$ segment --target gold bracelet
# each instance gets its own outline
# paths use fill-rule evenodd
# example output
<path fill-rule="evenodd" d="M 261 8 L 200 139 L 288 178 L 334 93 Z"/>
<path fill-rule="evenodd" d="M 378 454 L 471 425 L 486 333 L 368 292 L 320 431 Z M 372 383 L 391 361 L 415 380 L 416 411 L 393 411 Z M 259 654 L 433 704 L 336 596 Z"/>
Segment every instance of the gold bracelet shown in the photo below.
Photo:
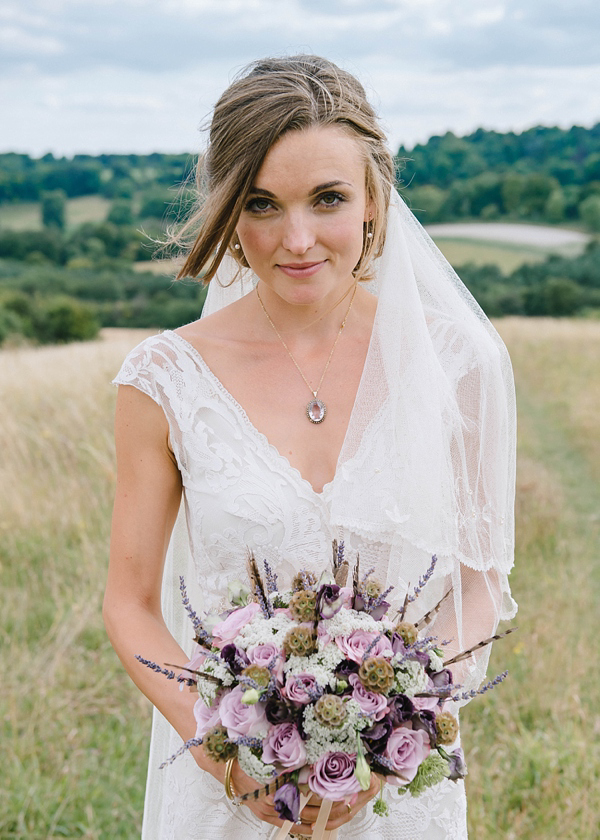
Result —
<path fill-rule="evenodd" d="M 237 801 L 237 796 L 233 787 L 232 780 L 232 773 L 233 765 L 236 759 L 235 757 L 234 757 L 227 760 L 225 772 L 224 783 L 225 792 L 228 800 L 235 804 L 239 804 Z"/>

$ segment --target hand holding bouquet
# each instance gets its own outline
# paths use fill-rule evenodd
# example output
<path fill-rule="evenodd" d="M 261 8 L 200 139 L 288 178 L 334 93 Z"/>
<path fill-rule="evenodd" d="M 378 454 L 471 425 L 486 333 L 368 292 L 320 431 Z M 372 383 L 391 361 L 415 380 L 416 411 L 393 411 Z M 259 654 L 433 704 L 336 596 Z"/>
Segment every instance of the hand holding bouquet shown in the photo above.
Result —
<path fill-rule="evenodd" d="M 197 688 L 199 697 L 195 705 L 196 733 L 169 762 L 186 749 L 201 744 L 208 757 L 218 762 L 237 759 L 242 770 L 258 783 L 257 790 L 237 796 L 237 804 L 274 793 L 274 807 L 285 824 L 278 837 L 285 837 L 308 799 L 302 792 L 316 794 L 323 803 L 313 836 L 330 836 L 324 829 L 332 803 L 344 801 L 351 810 L 361 792 L 373 790 L 373 774 L 402 791 L 415 795 L 445 779 L 458 780 L 467 774 L 462 750 L 453 747 L 458 735 L 458 722 L 444 704 L 483 692 L 504 678 L 505 673 L 478 691 L 460 693 L 447 666 L 469 655 L 474 648 L 445 662 L 442 642 L 424 633 L 440 604 L 415 624 L 405 620 L 406 609 L 434 573 L 436 559 L 392 619 L 388 594 L 369 572 L 361 576 L 357 557 L 351 584 L 347 585 L 349 569 L 342 544 L 334 545 L 333 568 L 319 578 L 303 570 L 294 579 L 291 590 L 278 590 L 277 579 L 265 561 L 263 576 L 252 556 L 249 561 L 250 590 L 237 583 L 230 586 L 231 610 L 220 616 L 200 620 L 189 603 L 182 580 L 182 598 L 195 629 L 196 652 L 179 674 L 138 657 L 145 665 Z M 388 810 L 381 796 L 373 807 L 382 816 Z"/>

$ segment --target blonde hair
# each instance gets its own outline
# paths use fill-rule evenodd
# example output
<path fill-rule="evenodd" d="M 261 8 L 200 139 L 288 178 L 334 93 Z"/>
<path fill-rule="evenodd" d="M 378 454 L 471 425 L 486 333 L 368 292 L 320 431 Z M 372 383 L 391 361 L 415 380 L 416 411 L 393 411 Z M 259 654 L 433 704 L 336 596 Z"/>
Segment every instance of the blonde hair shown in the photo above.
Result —
<path fill-rule="evenodd" d="M 227 250 L 241 265 L 248 267 L 243 254 L 233 246 L 234 233 L 248 194 L 269 150 L 285 133 L 320 126 L 337 126 L 360 143 L 365 158 L 367 198 L 373 202 L 373 218 L 365 224 L 362 255 L 353 273 L 357 279 L 367 279 L 372 259 L 380 254 L 383 247 L 390 190 L 394 182 L 394 164 L 376 115 L 368 101 L 363 87 L 355 77 L 326 59 L 311 55 L 299 55 L 291 57 L 262 59 L 249 65 L 225 91 L 216 104 L 210 126 L 208 150 L 198 161 L 195 180 L 201 197 L 198 207 L 176 233 L 171 235 L 170 243 L 181 245 L 193 241 L 178 277 L 203 275 L 203 282 L 212 280 Z"/>

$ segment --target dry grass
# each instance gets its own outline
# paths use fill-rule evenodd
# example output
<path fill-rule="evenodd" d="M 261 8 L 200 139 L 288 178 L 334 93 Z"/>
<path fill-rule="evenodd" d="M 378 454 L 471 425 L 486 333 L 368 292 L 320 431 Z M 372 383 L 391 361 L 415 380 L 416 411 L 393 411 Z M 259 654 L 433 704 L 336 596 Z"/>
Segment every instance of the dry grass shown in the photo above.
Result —
<path fill-rule="evenodd" d="M 9 350 L 0 354 L 0 431 L 4 445 L 0 468 L 0 555 L 3 599 L 0 608 L 3 672 L 0 706 L 4 784 L 0 793 L 0 838 L 14 840 L 73 837 L 95 840 L 128 840 L 138 834 L 143 796 L 149 717 L 149 706 L 127 679 L 105 638 L 100 616 L 114 475 L 112 433 L 114 390 L 109 383 L 125 354 L 145 333 L 106 330 L 105 341 L 57 348 Z M 499 689 L 464 710 L 463 727 L 470 768 L 469 785 L 471 837 L 475 840 L 597 839 L 597 815 L 600 811 L 600 683 L 597 673 L 599 574 L 600 448 L 597 419 L 600 415 L 600 322 L 505 319 L 498 326 L 512 352 L 520 400 L 517 563 L 512 582 L 520 606 L 519 633 L 494 649 L 492 669 L 510 668 L 511 678 Z"/>

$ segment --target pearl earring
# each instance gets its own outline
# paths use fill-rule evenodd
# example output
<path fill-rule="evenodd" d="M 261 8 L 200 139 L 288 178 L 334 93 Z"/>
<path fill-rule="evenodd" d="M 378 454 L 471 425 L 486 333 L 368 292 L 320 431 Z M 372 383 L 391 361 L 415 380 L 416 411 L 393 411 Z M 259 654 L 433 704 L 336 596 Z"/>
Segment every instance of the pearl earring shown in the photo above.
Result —
<path fill-rule="evenodd" d="M 373 233 L 369 231 L 369 232 L 366 233 L 367 238 L 372 239 L 373 237 Z"/>
<path fill-rule="evenodd" d="M 234 249 L 239 250 L 240 248 L 241 247 L 239 243 L 235 243 L 234 245 Z"/>

